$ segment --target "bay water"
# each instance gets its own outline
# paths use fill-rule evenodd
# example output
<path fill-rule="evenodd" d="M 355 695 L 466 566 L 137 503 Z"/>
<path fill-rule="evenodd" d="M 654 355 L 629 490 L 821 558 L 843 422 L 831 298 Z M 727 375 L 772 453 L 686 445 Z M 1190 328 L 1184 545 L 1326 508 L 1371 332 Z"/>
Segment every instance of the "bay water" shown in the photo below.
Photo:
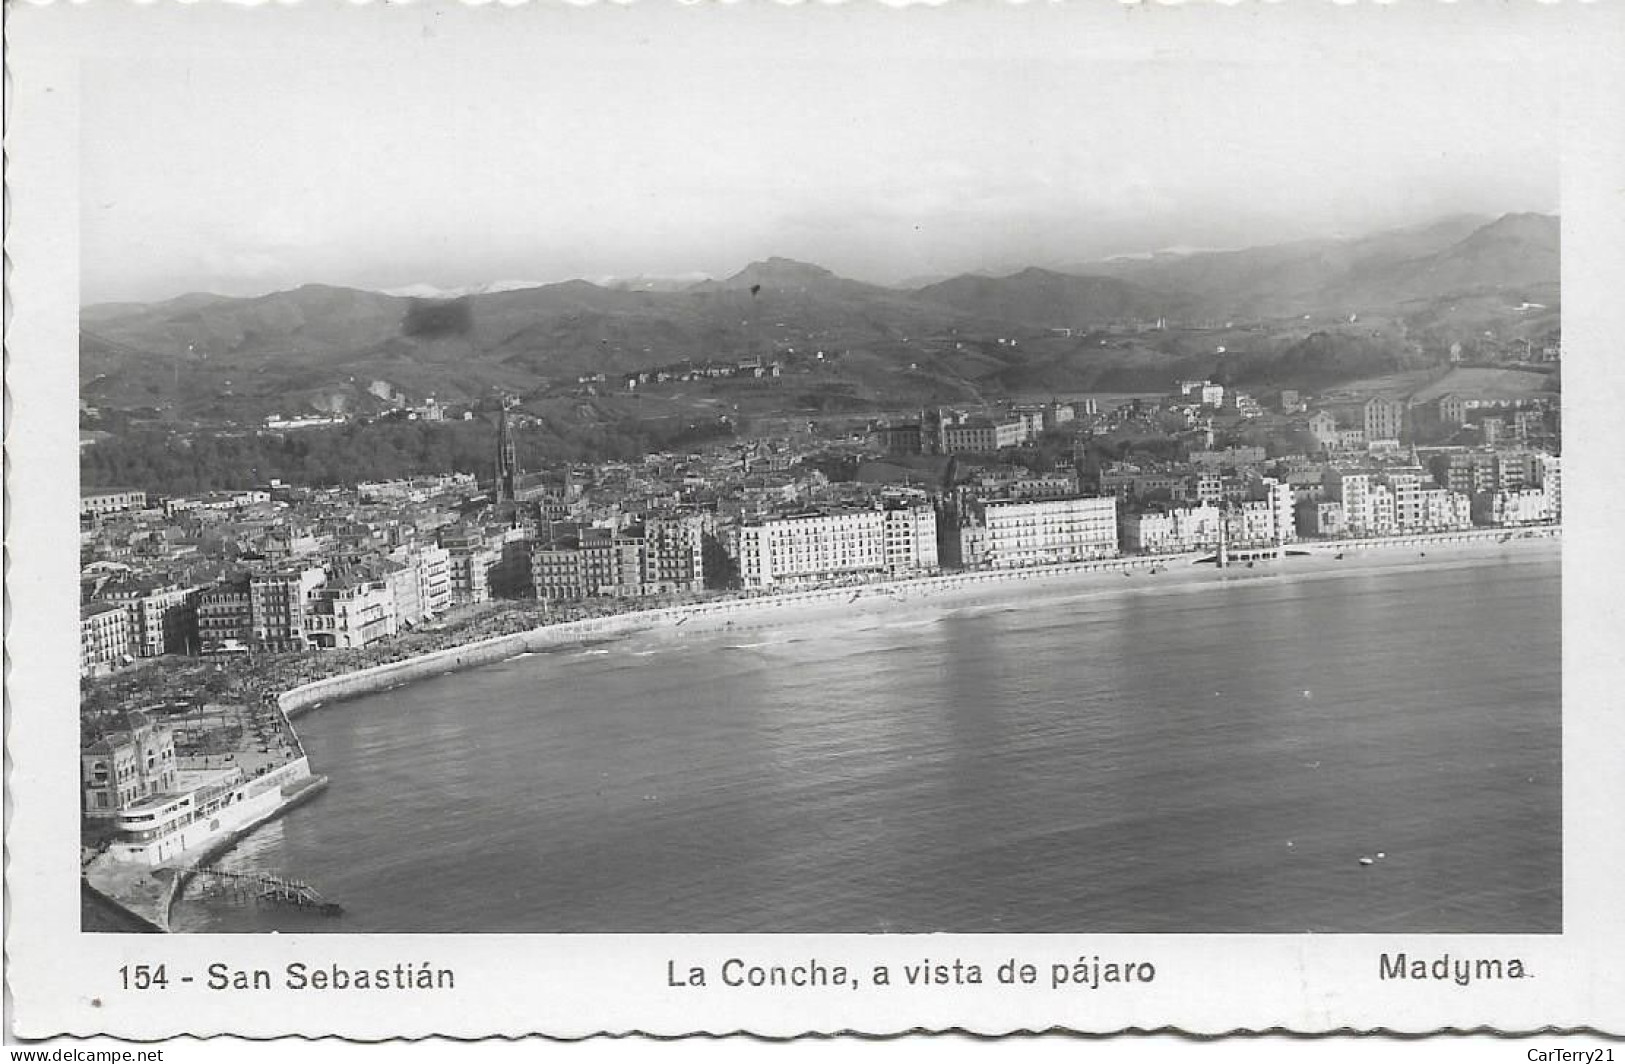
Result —
<path fill-rule="evenodd" d="M 649 634 L 533 655 L 325 707 L 296 721 L 315 770 L 332 778 L 327 793 L 258 830 L 218 863 L 302 878 L 345 908 L 339 918 L 184 896 L 173 912 L 175 930 L 209 932 L 1560 932 L 1562 921 L 1560 579 L 1556 544 L 1513 546 L 1392 566 L 1295 573 L 1290 561 L 1200 583 L 1098 577 L 1037 595 L 1018 584 L 967 606 L 931 602 L 803 624 L 786 612 L 750 629 L 665 637 Z"/>

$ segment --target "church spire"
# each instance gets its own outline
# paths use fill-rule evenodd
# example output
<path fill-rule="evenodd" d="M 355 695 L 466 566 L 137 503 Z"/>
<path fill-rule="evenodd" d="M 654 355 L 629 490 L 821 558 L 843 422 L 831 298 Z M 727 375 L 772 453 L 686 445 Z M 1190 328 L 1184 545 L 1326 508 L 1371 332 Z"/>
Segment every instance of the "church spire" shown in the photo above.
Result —
<path fill-rule="evenodd" d="M 497 504 L 510 503 L 516 500 L 516 490 L 519 472 L 511 424 L 508 414 L 508 404 L 506 400 L 502 404 L 498 427 L 497 453 L 496 457 L 494 499 Z"/>

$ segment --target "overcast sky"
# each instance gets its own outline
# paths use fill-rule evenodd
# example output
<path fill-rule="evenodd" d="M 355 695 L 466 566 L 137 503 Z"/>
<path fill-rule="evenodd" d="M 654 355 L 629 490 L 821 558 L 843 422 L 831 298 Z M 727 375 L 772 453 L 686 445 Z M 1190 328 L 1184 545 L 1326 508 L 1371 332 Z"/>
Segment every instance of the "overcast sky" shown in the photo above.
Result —
<path fill-rule="evenodd" d="M 1065 263 L 1172 246 L 1227 247 L 1417 223 L 1445 213 L 1558 209 L 1558 75 L 1519 24 L 1534 8 L 1398 4 L 1397 9 L 1158 7 L 682 7 L 647 2 L 633 6 L 247 10 L 145 7 L 83 75 L 81 115 L 82 299 L 158 299 L 197 289 L 241 296 L 317 282 L 376 288 L 635 275 L 730 274 L 754 259 L 783 254 L 867 280 Z"/>

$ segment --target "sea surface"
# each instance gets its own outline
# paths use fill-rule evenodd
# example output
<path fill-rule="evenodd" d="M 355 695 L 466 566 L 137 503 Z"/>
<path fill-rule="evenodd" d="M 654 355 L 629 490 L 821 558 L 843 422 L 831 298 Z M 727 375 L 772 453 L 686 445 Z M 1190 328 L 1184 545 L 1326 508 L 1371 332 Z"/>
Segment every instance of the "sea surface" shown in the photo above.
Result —
<path fill-rule="evenodd" d="M 187 896 L 174 910 L 177 931 L 483 932 L 1557 932 L 1561 930 L 1560 585 L 1556 545 L 1386 569 L 1295 576 L 1290 561 L 1201 586 L 1085 580 L 1074 593 L 1035 595 L 1013 584 L 1006 601 L 956 609 L 938 605 L 674 639 L 648 635 L 534 655 L 325 707 L 297 721 L 314 767 L 333 780 L 325 794 L 261 829 L 220 862 L 302 878 L 345 909 L 332 918 Z"/>

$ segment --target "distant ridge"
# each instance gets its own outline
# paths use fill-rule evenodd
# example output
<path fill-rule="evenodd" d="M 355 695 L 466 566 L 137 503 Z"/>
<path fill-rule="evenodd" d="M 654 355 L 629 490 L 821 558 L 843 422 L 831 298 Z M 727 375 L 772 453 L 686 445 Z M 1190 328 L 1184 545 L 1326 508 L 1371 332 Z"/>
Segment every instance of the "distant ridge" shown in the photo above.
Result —
<path fill-rule="evenodd" d="M 1180 374 L 1275 380 L 1272 367 L 1330 382 L 1347 368 L 1411 366 L 1442 344 L 1489 334 L 1548 342 L 1560 320 L 1560 223 L 1554 215 L 1510 214 L 1494 219 L 1460 216 L 1357 238 L 1329 238 L 1238 250 L 1101 261 L 1063 270 L 1030 267 L 1000 277 L 969 273 L 904 290 L 855 281 L 816 264 L 780 257 L 755 261 L 722 280 L 506 281 L 456 289 L 414 285 L 384 293 L 316 284 L 244 299 L 196 292 L 159 302 L 90 305 L 81 309 L 80 394 L 92 405 L 236 419 L 276 411 L 378 408 L 370 384 L 385 381 L 392 393 L 474 401 L 496 390 L 522 396 L 558 395 L 582 379 L 609 378 L 654 367 L 771 355 L 788 359 L 823 350 L 840 354 L 813 374 L 786 374 L 778 389 L 804 389 L 773 400 L 809 409 L 856 408 L 890 399 L 954 401 L 1005 392 L 1160 388 Z M 1231 323 L 1252 328 L 1239 342 L 1199 335 Z M 1139 323 L 1114 339 L 1081 337 L 1113 323 Z M 1348 337 L 1308 340 L 1358 320 Z M 1158 330 L 1159 321 L 1201 328 Z"/>
<path fill-rule="evenodd" d="M 1507 215 L 1501 221 L 1475 215 L 1455 215 L 1425 224 L 1353 238 L 1322 238 L 1239 250 L 1086 263 L 1068 269 L 1073 272 L 1103 274 L 1187 296 L 1212 316 L 1282 316 L 1370 307 L 1407 298 L 1436 298 L 1452 285 L 1467 289 L 1495 283 L 1521 283 L 1530 273 L 1520 266 L 1497 276 L 1489 272 L 1474 278 L 1470 269 L 1434 263 L 1433 276 L 1420 291 L 1400 292 L 1397 288 L 1418 283 L 1429 262 L 1482 231 L 1495 229 L 1508 218 L 1544 218 L 1546 223 L 1520 222 L 1520 234 L 1542 244 L 1557 227 L 1556 217 Z M 1556 279 L 1554 264 L 1543 257 L 1536 270 L 1546 270 Z"/>
<path fill-rule="evenodd" d="M 887 291 L 882 287 L 843 278 L 823 267 L 783 257 L 773 257 L 766 260 L 753 262 L 726 279 L 702 281 L 689 287 L 689 291 L 706 292 L 747 290 L 753 287 L 775 291 L 794 292 L 843 292 L 871 295 Z"/>
<path fill-rule="evenodd" d="M 999 278 L 965 275 L 919 289 L 914 295 L 922 299 L 968 312 L 977 316 L 1047 328 L 1170 314 L 1182 301 L 1131 282 L 1107 277 L 1068 274 L 1030 267 L 1008 277 Z"/>
<path fill-rule="evenodd" d="M 400 297 L 440 299 L 456 298 L 470 295 L 495 293 L 543 287 L 550 282 L 518 280 L 502 280 L 492 282 L 449 288 L 441 288 L 425 283 L 421 283 L 381 290 L 381 294 Z"/>

